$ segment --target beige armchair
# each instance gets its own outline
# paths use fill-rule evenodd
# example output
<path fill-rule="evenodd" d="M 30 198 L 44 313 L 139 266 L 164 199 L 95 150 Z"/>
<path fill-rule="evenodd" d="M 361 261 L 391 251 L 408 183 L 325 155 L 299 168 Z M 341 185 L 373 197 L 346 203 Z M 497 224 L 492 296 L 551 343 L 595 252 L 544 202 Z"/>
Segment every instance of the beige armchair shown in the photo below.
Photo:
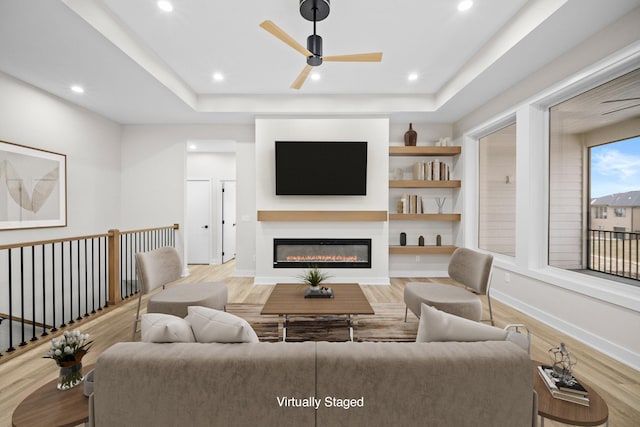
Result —
<path fill-rule="evenodd" d="M 172 247 L 162 247 L 155 250 L 135 254 L 137 274 L 140 286 L 136 317 L 134 323 L 132 340 L 136 339 L 135 334 L 139 331 L 140 313 L 142 296 L 162 286 L 163 290 L 151 296 L 147 302 L 147 313 L 162 313 L 169 314 L 184 318 L 188 313 L 188 306 L 203 306 L 224 311 L 228 296 L 228 292 L 226 284 L 222 282 L 194 283 L 177 285 L 165 288 L 166 285 L 180 278 L 182 274 L 182 262 L 176 249 Z"/>
<path fill-rule="evenodd" d="M 482 303 L 479 295 L 487 295 L 491 326 L 494 324 L 491 305 L 491 301 L 489 293 L 493 256 L 465 248 L 457 248 L 452 255 L 449 263 L 448 270 L 450 278 L 463 285 L 464 288 L 444 283 L 418 282 L 408 282 L 404 288 L 405 316 L 406 322 L 408 310 L 411 310 L 419 319 L 421 311 L 421 304 L 424 303 L 445 312 L 476 321 L 482 321 Z"/>

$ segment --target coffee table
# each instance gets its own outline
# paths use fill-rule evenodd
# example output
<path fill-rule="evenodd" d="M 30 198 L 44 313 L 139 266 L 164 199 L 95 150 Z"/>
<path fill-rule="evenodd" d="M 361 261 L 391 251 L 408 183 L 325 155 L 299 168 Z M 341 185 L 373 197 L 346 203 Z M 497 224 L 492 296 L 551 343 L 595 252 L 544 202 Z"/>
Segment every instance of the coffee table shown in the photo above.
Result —
<path fill-rule="evenodd" d="M 538 396 L 538 414 L 540 417 L 540 426 L 544 427 L 544 422 L 545 418 L 560 422 L 566 424 L 577 426 L 596 426 L 604 424 L 608 425 L 608 407 L 605 401 L 590 386 L 579 379 L 580 383 L 587 389 L 589 397 L 589 407 L 555 398 L 550 393 L 537 371 L 537 366 L 542 364 L 538 361 L 533 361 L 534 388 Z"/>
<path fill-rule="evenodd" d="M 262 315 L 279 315 L 279 331 L 282 327 L 282 340 L 286 342 L 287 329 L 289 316 L 320 316 L 327 315 L 346 316 L 351 341 L 353 341 L 353 316 L 360 315 L 370 315 L 375 313 L 359 285 L 356 283 L 328 284 L 333 290 L 334 298 L 304 298 L 304 293 L 308 286 L 303 284 L 276 284 L 264 306 L 261 312 Z"/>
<path fill-rule="evenodd" d="M 24 399 L 13 412 L 12 427 L 31 427 L 44 426 L 48 427 L 55 426 L 61 427 L 68 426 L 76 426 L 83 423 L 87 423 L 89 410 L 88 399 L 84 394 L 84 382 L 68 390 L 61 391 L 56 388 L 57 378 L 40 387 Z M 85 376 L 95 365 L 82 366 Z"/>

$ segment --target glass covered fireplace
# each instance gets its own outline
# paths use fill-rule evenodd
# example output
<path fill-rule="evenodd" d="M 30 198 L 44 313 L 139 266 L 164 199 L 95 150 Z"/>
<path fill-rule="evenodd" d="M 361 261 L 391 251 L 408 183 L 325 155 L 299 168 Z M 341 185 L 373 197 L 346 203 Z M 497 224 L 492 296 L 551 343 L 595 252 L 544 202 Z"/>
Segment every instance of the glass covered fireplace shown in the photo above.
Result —
<path fill-rule="evenodd" d="M 352 239 L 330 238 L 328 239 L 274 239 L 273 262 L 274 268 L 307 268 L 311 266 L 317 266 L 323 268 L 371 268 L 371 239 Z"/>

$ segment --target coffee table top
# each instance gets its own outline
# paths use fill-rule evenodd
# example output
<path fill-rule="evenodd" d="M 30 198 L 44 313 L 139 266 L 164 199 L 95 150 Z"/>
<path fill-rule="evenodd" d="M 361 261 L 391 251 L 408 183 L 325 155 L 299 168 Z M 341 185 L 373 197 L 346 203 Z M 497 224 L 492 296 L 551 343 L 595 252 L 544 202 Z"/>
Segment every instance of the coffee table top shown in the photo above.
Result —
<path fill-rule="evenodd" d="M 84 394 L 84 382 L 68 390 L 61 391 L 56 388 L 57 378 L 37 389 L 23 400 L 14 411 L 12 419 L 12 427 L 18 427 L 23 426 L 27 427 L 46 426 L 76 426 L 83 423 L 88 422 L 88 399 Z M 85 375 L 94 368 L 94 364 L 82 367 Z"/>
<path fill-rule="evenodd" d="M 534 388 L 538 395 L 538 414 L 545 418 L 577 426 L 598 426 L 603 424 L 608 418 L 608 407 L 605 401 L 587 384 L 580 380 L 580 383 L 587 389 L 589 397 L 589 407 L 555 398 L 551 394 L 546 387 L 537 371 L 537 367 L 542 362 L 533 361 Z"/>
<path fill-rule="evenodd" d="M 279 315 L 342 315 L 375 314 L 358 283 L 345 283 L 333 284 L 325 285 L 332 288 L 334 293 L 334 298 L 304 298 L 304 293 L 308 286 L 303 284 L 276 284 L 262 310 L 260 314 Z"/>

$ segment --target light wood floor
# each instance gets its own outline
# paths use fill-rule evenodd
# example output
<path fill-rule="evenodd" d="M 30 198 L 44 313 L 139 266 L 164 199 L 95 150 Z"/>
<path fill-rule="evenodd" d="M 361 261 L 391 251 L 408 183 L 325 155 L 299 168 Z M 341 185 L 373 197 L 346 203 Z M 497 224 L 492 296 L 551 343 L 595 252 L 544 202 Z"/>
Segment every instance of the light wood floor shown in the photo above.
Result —
<path fill-rule="evenodd" d="M 640 372 L 614 360 L 555 330 L 498 302 L 493 300 L 494 316 L 497 326 L 515 323 L 525 323 L 533 334 L 531 355 L 534 360 L 547 360 L 547 350 L 564 341 L 579 361 L 575 369 L 576 375 L 593 386 L 608 404 L 610 413 L 609 423 L 610 427 L 636 427 L 640 425 Z M 58 368 L 52 360 L 42 358 L 49 348 L 49 342 L 43 342 L 20 354 L 0 357 L 0 426 L 10 426 L 12 414 L 17 405 L 34 390 L 57 376 Z M 130 340 L 137 299 L 133 298 L 117 306 L 98 318 L 84 320 L 73 326 L 91 334 L 96 343 L 82 361 L 87 364 L 95 363 L 97 356 L 115 342 Z M 177 283 L 225 280 L 229 288 L 229 302 L 263 304 L 271 291 L 271 286 L 253 285 L 253 278 L 232 278 L 235 264 L 231 262 L 221 266 L 190 266 L 191 276 Z M 404 285 L 407 281 L 426 281 L 426 279 L 391 279 L 391 286 L 366 285 L 362 287 L 371 303 L 402 302 Z M 559 423 L 545 421 L 546 426 L 563 426 Z"/>

